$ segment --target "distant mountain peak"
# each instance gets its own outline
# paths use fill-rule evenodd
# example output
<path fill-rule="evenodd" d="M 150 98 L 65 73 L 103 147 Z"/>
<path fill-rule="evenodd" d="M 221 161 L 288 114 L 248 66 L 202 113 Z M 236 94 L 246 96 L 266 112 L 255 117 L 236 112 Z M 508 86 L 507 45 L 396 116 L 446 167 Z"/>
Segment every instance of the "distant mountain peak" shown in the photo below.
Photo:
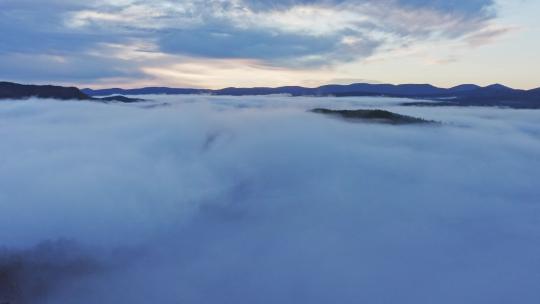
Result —
<path fill-rule="evenodd" d="M 513 90 L 513 89 L 504 85 L 498 83 L 490 85 L 489 85 L 483 88 L 486 89 L 503 90 Z"/>
<path fill-rule="evenodd" d="M 473 84 L 462 84 L 450 88 L 449 90 L 453 92 L 464 92 L 476 90 L 481 88 L 480 86 Z"/>

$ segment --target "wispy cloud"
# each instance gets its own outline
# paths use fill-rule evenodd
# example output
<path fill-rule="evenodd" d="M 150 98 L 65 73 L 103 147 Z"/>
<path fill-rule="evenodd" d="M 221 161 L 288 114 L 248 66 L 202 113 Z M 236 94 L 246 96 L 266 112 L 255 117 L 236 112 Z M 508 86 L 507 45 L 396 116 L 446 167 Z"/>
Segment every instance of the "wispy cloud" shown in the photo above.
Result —
<path fill-rule="evenodd" d="M 513 27 L 487 27 L 469 35 L 465 39 L 465 41 L 472 46 L 476 47 L 492 43 L 493 42 L 512 32 L 519 30 L 519 28 Z"/>
<path fill-rule="evenodd" d="M 318 67 L 327 68 L 348 62 L 359 61 L 420 42 L 436 43 L 468 39 L 472 45 L 489 42 L 495 35 L 489 31 L 491 22 L 496 15 L 492 0 L 463 1 L 413 0 L 357 1 L 348 0 L 292 1 L 219 0 L 205 1 L 198 0 L 182 1 L 161 0 L 147 1 L 132 0 L 112 1 L 94 0 L 86 2 L 63 0 L 43 2 L 29 0 L 19 1 L 8 0 L 2 2 L 0 26 L 5 34 L 0 45 L 5 63 L 14 62 L 18 64 L 3 64 L 2 77 L 18 79 L 25 77 L 38 80 L 47 76 L 46 69 L 34 76 L 29 72 L 36 64 L 22 59 L 35 55 L 39 58 L 65 58 L 65 63 L 58 69 L 76 80 L 94 77 L 96 81 L 113 77 L 125 77 L 132 72 L 132 79 L 144 79 L 140 75 L 152 69 L 139 61 L 103 53 L 103 45 L 121 45 L 129 49 L 134 43 L 152 45 L 148 52 L 185 58 L 234 59 L 238 62 L 258 61 L 265 65 L 294 70 Z M 64 80 L 58 74 L 49 69 L 50 80 Z"/>

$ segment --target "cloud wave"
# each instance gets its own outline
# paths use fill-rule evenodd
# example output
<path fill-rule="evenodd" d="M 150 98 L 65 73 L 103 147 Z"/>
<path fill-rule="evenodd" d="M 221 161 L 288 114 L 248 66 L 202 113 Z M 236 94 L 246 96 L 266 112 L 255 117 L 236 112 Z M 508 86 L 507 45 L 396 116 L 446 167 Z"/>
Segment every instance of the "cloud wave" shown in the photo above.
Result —
<path fill-rule="evenodd" d="M 397 106 L 404 100 L 383 98 L 327 98 L 172 96 L 154 96 L 169 106 L 152 107 L 155 103 L 131 105 L 33 100 L 0 103 L 0 248 L 0 269 L 19 269 L 20 281 L 32 285 L 46 277 L 46 291 L 30 299 L 28 303 L 246 303 L 356 303 L 360 302 L 417 303 L 492 303 L 504 298 L 527 304 L 536 303 L 540 296 L 537 285 L 540 227 L 538 221 L 540 131 L 537 111 L 522 110 L 466 108 L 418 108 Z M 442 121 L 442 126 L 404 127 L 351 123 L 306 112 L 313 107 L 354 108 L 383 108 L 399 113 Z M 40 265 L 49 271 L 31 274 L 12 265 Z"/>

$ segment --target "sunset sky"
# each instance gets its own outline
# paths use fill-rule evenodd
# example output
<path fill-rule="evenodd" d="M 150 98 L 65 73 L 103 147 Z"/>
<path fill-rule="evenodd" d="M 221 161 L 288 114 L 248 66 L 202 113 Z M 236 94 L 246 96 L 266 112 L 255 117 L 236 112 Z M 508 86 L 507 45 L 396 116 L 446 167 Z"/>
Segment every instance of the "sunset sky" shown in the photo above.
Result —
<path fill-rule="evenodd" d="M 328 83 L 379 82 L 390 83 L 427 83 L 447 87 L 463 83 L 489 84 L 500 83 L 518 88 L 528 89 L 540 86 L 540 0 L 381 0 L 377 1 L 361 0 L 187 0 L 183 1 L 163 0 L 47 0 L 0 0 L 0 80 L 30 83 L 49 83 L 97 88 L 122 86 L 127 88 L 154 85 L 209 88 L 294 85 L 315 86 Z"/>

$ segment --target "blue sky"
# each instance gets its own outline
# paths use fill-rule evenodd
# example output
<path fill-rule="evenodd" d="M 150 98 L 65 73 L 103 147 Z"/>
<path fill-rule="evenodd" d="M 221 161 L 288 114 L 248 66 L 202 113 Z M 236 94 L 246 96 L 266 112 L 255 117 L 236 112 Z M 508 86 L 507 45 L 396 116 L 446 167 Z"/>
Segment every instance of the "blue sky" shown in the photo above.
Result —
<path fill-rule="evenodd" d="M 187 0 L 183 1 L 165 0 L 142 1 L 138 0 L 90 0 L 86 1 L 64 0 L 0 0 L 0 79 L 31 83 L 53 83 L 95 87 L 160 85 L 216 88 L 230 86 L 273 86 L 293 84 L 311 86 L 328 83 L 375 82 L 406 83 L 432 83 L 443 87 L 463 83 L 488 84 L 498 82 L 521 88 L 540 87 L 540 61 L 537 56 L 540 52 L 540 24 L 535 15 L 540 9 L 540 0 L 460 0 L 454 1 L 432 0 L 229 0 Z"/>

